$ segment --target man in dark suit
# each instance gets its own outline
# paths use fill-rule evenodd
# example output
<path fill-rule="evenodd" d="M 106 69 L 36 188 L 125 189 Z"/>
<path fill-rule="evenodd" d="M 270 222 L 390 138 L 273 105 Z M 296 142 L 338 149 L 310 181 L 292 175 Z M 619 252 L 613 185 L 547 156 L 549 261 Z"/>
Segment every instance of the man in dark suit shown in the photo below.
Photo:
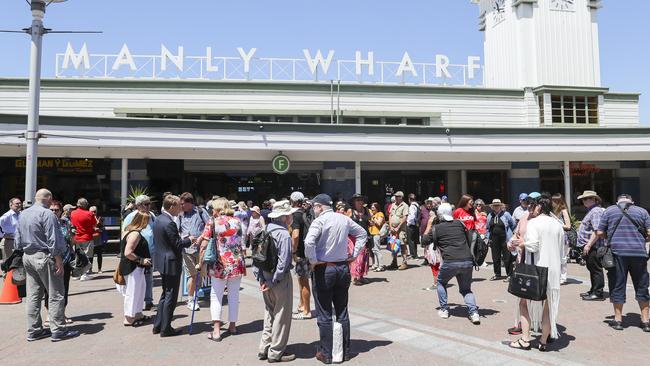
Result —
<path fill-rule="evenodd" d="M 170 327 L 177 301 L 182 271 L 182 250 L 192 245 L 196 238 L 190 237 L 183 239 L 179 236 L 178 228 L 172 218 L 181 212 L 180 200 L 179 196 L 169 195 L 163 201 L 164 212 L 156 218 L 154 226 L 154 241 L 155 245 L 154 268 L 158 270 L 162 277 L 162 287 L 163 291 L 160 299 L 154 324 L 153 333 L 165 337 L 179 335 L 182 331 Z"/>

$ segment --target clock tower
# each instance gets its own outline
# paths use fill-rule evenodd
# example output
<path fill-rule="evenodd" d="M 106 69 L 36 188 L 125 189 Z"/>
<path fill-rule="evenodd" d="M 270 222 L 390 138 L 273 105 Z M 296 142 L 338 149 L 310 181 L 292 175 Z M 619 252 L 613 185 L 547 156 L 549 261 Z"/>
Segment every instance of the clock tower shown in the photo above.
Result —
<path fill-rule="evenodd" d="M 600 0 L 472 0 L 480 8 L 479 28 L 484 34 L 485 87 L 506 88 L 516 88 L 535 87 L 543 85 L 582 87 L 601 87 L 597 13 L 600 6 Z"/>

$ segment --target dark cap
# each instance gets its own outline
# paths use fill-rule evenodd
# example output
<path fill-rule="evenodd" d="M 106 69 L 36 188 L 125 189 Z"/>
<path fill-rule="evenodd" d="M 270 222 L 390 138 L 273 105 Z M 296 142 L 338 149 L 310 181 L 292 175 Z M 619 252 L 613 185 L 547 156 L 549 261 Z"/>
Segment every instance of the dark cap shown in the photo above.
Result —
<path fill-rule="evenodd" d="M 330 196 L 326 194 L 320 194 L 316 196 L 311 200 L 312 205 L 313 204 L 319 204 L 327 206 L 332 206 L 333 204 L 332 200 Z"/>

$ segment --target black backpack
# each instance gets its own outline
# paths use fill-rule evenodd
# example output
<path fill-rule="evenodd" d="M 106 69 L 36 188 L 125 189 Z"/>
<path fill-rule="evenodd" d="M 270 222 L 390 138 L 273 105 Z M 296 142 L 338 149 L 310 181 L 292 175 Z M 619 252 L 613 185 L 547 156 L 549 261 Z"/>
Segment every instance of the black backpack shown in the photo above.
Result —
<path fill-rule="evenodd" d="M 271 231 L 263 230 L 255 235 L 251 244 L 253 265 L 262 270 L 267 272 L 274 273 L 277 266 L 278 258 L 278 252 L 271 234 L 273 232 L 281 229 L 279 228 Z"/>
<path fill-rule="evenodd" d="M 466 235 L 470 249 L 473 259 L 474 265 L 477 269 L 482 266 L 489 251 L 489 247 L 486 242 L 479 234 L 475 229 L 473 229 L 466 232 Z"/>

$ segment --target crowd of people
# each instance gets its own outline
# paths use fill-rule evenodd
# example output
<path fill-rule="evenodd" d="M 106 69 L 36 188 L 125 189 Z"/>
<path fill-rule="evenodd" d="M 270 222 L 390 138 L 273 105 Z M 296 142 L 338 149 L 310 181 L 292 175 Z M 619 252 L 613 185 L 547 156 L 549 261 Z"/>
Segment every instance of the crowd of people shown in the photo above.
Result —
<path fill-rule="evenodd" d="M 622 314 L 627 278 L 630 274 L 641 311 L 641 329 L 650 332 L 646 238 L 650 237 L 650 215 L 626 194 L 619 195 L 616 204 L 605 209 L 597 192 L 586 191 L 577 198 L 588 212 L 578 226 L 560 194 L 520 193 L 519 204 L 511 213 L 498 197 L 488 204 L 465 193 L 454 206 L 446 197 L 430 197 L 419 203 L 415 194 L 396 192 L 385 206 L 356 193 L 349 201 L 334 202 L 326 193 L 308 198 L 298 191 L 283 199 L 264 201 L 260 207 L 251 202 L 237 202 L 216 196 L 200 206 L 191 193 L 163 194 L 160 211 L 153 212 L 152 198 L 141 194 L 123 212 L 119 261 L 114 278 L 124 301 L 124 326 L 137 326 L 153 323 L 152 332 L 166 338 L 183 332 L 171 326 L 183 276 L 187 276 L 188 310 L 199 310 L 198 288 L 208 281 L 210 288 L 210 313 L 213 327 L 207 338 L 219 343 L 226 332 L 236 336 L 239 311 L 239 286 L 247 271 L 246 258 L 253 259 L 253 277 L 258 281 L 264 304 L 264 324 L 258 351 L 259 359 L 282 363 L 296 358 L 287 351 L 291 322 L 312 319 L 310 301 L 313 297 L 320 338 L 314 357 L 325 364 L 351 359 L 348 296 L 350 286 L 364 286 L 369 271 L 409 270 L 409 261 L 421 259 L 432 270 L 433 284 L 428 289 L 438 294 L 440 318 L 450 318 L 447 292 L 449 281 L 455 277 L 472 323 L 478 325 L 482 321 L 472 286 L 474 269 L 483 264 L 472 241 L 475 236 L 491 250 L 493 273 L 489 280 L 511 282 L 522 264 L 545 268 L 546 295 L 540 302 L 523 298 L 516 301 L 514 326 L 507 332 L 520 337 L 508 346 L 529 351 L 534 341 L 531 330 L 542 330 L 536 348 L 545 352 L 548 344 L 560 336 L 557 325 L 560 309 L 561 286 L 569 280 L 567 263 L 572 259 L 587 266 L 591 282 L 590 290 L 580 295 L 584 301 L 603 301 L 606 268 L 610 300 L 615 308 L 611 328 L 622 330 Z M 28 341 L 49 337 L 55 342 L 80 335 L 66 326 L 72 321 L 65 314 L 70 279 L 92 280 L 93 259 L 102 272 L 102 251 L 107 239 L 102 219 L 83 197 L 73 207 L 54 200 L 48 189 L 40 189 L 32 206 L 23 210 L 19 198 L 9 200 L 10 210 L 0 217 L 3 260 L 21 255 L 26 275 Z M 160 274 L 162 282 L 155 318 L 143 314 L 153 308 L 154 270 Z M 294 310 L 292 269 L 297 278 L 299 301 Z M 49 327 L 44 327 L 40 314 L 43 299 L 49 314 Z M 391 250 L 391 263 L 384 266 L 382 250 Z M 223 317 L 223 296 L 227 292 L 228 318 Z M 79 263 L 85 257 L 88 263 Z"/>

